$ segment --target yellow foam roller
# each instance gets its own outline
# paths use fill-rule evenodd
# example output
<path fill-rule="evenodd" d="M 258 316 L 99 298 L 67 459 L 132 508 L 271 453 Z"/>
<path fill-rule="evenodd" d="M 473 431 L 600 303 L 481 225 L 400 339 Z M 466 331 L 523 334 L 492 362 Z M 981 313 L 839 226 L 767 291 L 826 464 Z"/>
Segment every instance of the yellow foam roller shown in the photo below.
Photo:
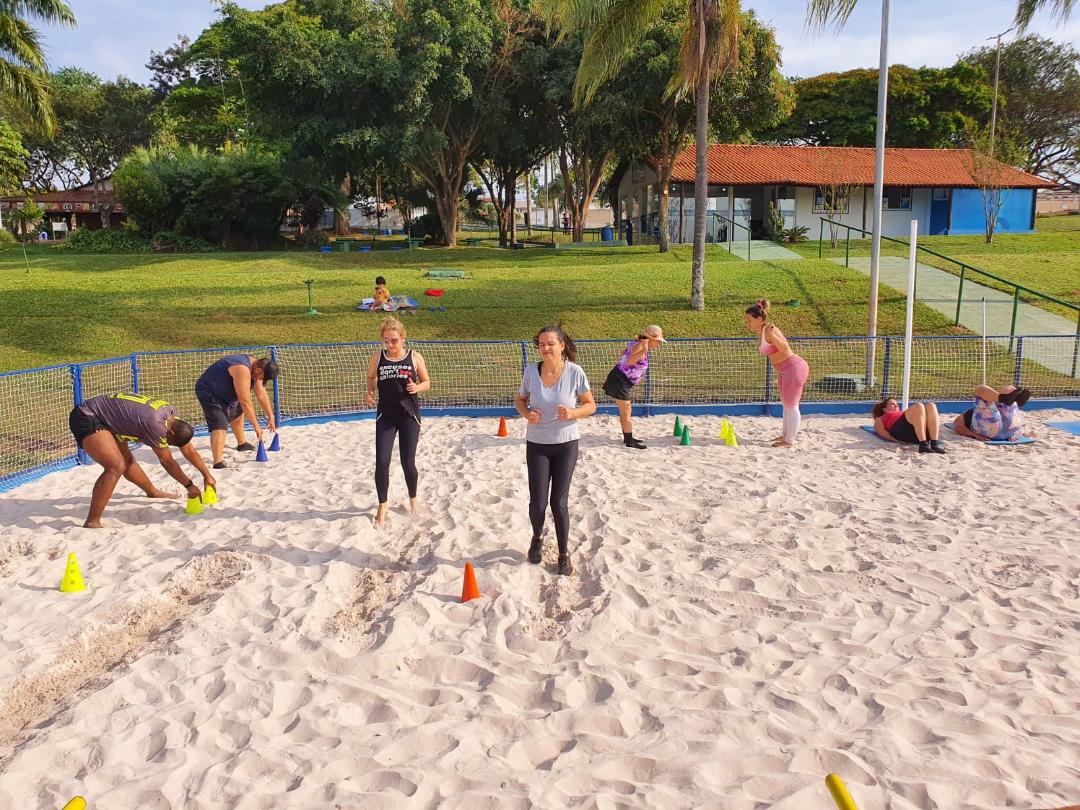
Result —
<path fill-rule="evenodd" d="M 76 796 L 69 801 L 63 808 L 62 810 L 86 810 L 87 804 L 86 800 L 80 796 Z"/>
<path fill-rule="evenodd" d="M 833 773 L 827 776 L 825 780 L 827 786 L 837 806 L 838 810 L 858 810 L 858 809 L 846 787 L 840 777 L 837 774 Z"/>

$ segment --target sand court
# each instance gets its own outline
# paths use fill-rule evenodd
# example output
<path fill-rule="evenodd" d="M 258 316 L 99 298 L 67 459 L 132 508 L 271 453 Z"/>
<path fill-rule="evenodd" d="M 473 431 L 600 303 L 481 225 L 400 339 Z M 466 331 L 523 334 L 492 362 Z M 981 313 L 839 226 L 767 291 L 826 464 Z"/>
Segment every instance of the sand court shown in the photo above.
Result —
<path fill-rule="evenodd" d="M 422 514 L 409 515 L 404 480 L 394 455 L 387 525 L 374 529 L 374 426 L 369 420 L 283 428 L 281 450 L 264 465 L 237 453 L 218 477 L 220 503 L 189 517 L 182 502 L 150 501 L 121 481 L 97 532 L 81 529 L 96 468 L 53 474 L 0 497 L 0 806 L 53 809 L 79 793 L 98 808 L 286 808 L 831 808 L 824 774 L 841 773 L 860 808 L 1044 808 L 1076 803 L 1080 794 L 1080 530 L 1080 439 L 1042 424 L 1080 416 L 1064 410 L 1026 414 L 1034 446 L 996 449 L 948 435 L 944 457 L 884 444 L 858 429 L 869 417 L 806 415 L 797 448 L 773 450 L 779 419 L 735 417 L 740 448 L 724 447 L 718 417 L 687 417 L 694 443 L 680 448 L 668 416 L 635 419 L 648 450 L 624 449 L 614 415 L 586 419 L 570 501 L 574 577 L 556 577 L 554 533 L 549 520 L 542 566 L 530 566 L 523 420 L 508 420 L 509 437 L 495 437 L 498 419 L 425 418 L 418 454 Z M 56 591 L 68 553 L 76 552 L 90 589 L 78 595 Z M 475 565 L 482 598 L 460 604 L 464 563 Z M 136 454 L 156 485 L 179 490 L 141 448 Z"/>

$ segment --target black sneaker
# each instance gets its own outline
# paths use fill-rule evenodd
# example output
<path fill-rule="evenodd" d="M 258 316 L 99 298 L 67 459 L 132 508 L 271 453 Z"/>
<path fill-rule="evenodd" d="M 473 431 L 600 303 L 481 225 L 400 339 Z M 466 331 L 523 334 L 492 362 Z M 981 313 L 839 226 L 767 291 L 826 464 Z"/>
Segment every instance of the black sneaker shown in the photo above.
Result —
<path fill-rule="evenodd" d="M 946 454 L 946 451 L 941 441 L 939 440 L 931 440 L 930 444 L 930 448 L 932 452 L 939 454 Z"/>
<path fill-rule="evenodd" d="M 225 469 L 228 467 L 224 461 L 220 461 L 213 464 L 213 469 Z"/>
<path fill-rule="evenodd" d="M 560 554 L 558 560 L 558 569 L 557 573 L 562 576 L 570 576 L 574 574 L 574 569 L 570 561 L 569 555 Z"/>
<path fill-rule="evenodd" d="M 928 453 L 932 452 L 932 450 L 929 441 L 920 441 L 918 444 L 918 451 L 920 454 L 924 453 Z"/>
<path fill-rule="evenodd" d="M 633 437 L 629 437 L 631 438 L 624 439 L 624 446 L 639 449 L 646 449 L 646 444 L 641 440 Z"/>
<path fill-rule="evenodd" d="M 236 449 L 237 451 L 246 452 L 253 452 L 256 450 L 255 446 L 248 442 L 244 442 L 244 443 L 237 446 Z"/>
<path fill-rule="evenodd" d="M 539 564 L 542 559 L 542 537 L 533 537 L 530 546 L 527 556 L 528 561 L 533 564 Z"/>

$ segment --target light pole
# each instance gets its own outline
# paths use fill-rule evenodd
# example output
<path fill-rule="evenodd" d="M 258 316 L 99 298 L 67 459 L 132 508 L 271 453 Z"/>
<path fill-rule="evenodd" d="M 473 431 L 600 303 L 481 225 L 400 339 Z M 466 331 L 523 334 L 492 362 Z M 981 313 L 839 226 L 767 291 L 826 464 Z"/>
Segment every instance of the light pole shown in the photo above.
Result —
<path fill-rule="evenodd" d="M 989 37 L 987 39 L 996 39 L 997 43 L 996 48 L 995 67 L 993 89 L 993 94 L 990 127 L 990 138 L 989 155 L 993 158 L 994 151 L 999 82 L 1001 47 L 1001 38 L 1015 29 L 1015 25 L 995 36 Z"/>
<path fill-rule="evenodd" d="M 874 385 L 878 306 L 880 250 L 882 222 L 887 97 L 888 91 L 888 58 L 889 0 L 882 0 L 876 131 L 874 197 L 871 252 L 867 358 L 866 363 L 865 384 L 869 387 Z"/>

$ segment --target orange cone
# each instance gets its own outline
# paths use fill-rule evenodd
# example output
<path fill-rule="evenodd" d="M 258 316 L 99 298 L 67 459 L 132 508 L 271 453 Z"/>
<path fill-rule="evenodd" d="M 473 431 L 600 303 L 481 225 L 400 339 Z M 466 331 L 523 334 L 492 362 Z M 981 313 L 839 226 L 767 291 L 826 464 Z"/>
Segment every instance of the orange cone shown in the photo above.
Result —
<path fill-rule="evenodd" d="M 473 567 L 471 563 L 466 563 L 465 568 L 464 578 L 461 602 L 464 603 L 472 599 L 479 598 L 481 594 L 478 588 Z"/>
<path fill-rule="evenodd" d="M 500 420 L 499 427 L 497 433 L 497 437 L 508 437 L 507 425 L 506 421 L 505 416 L 500 416 Z"/>

